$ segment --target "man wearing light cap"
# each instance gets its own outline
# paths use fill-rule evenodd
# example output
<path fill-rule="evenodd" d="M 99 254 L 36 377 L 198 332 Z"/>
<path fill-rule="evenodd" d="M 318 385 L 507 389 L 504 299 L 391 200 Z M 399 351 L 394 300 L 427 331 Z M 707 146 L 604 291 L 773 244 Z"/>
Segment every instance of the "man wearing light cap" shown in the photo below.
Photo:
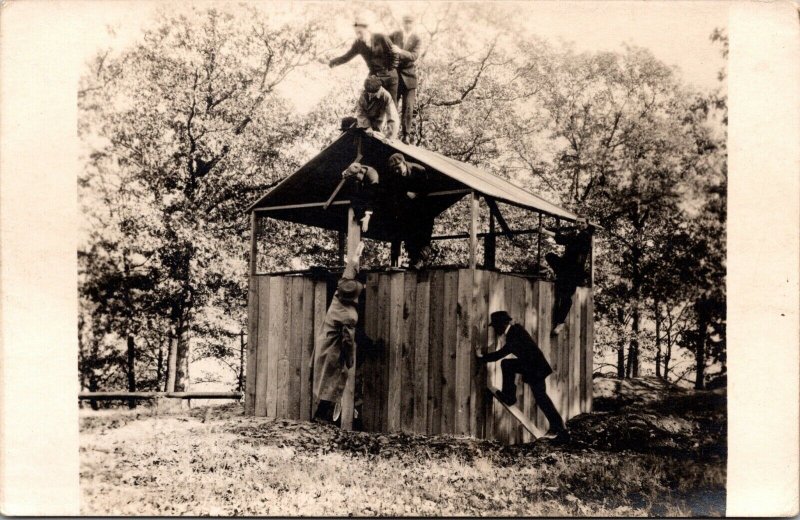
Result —
<path fill-rule="evenodd" d="M 329 61 L 329 66 L 334 67 L 348 62 L 357 55 L 361 55 L 368 67 L 370 76 L 378 78 L 383 86 L 389 94 L 395 104 L 397 99 L 398 78 L 397 73 L 398 57 L 389 38 L 382 34 L 369 32 L 368 23 L 364 16 L 357 16 L 354 22 L 354 29 L 356 33 L 356 40 L 345 54 Z"/>
<path fill-rule="evenodd" d="M 390 34 L 390 39 L 394 46 L 393 50 L 399 56 L 398 67 L 398 98 L 401 102 L 401 139 L 404 143 L 408 143 L 412 131 L 413 113 L 416 103 L 416 94 L 417 82 L 416 63 L 420 50 L 421 41 L 419 37 L 414 31 L 414 17 L 406 14 L 402 19 L 403 29 Z"/>
<path fill-rule="evenodd" d="M 359 259 L 364 246 L 361 241 L 352 258 L 346 259 L 346 267 L 325 317 L 318 341 L 319 347 L 315 349 L 313 360 L 313 392 L 314 400 L 317 404 L 313 419 L 322 422 L 333 423 L 335 405 L 341 399 L 348 377 L 348 371 L 355 363 L 356 327 L 358 320 L 358 300 L 364 285 L 356 279 L 359 268 Z"/>
<path fill-rule="evenodd" d="M 378 131 L 383 136 L 393 139 L 397 137 L 399 119 L 396 106 L 390 95 L 381 85 L 381 80 L 371 75 L 364 81 L 364 90 L 358 100 L 356 108 L 356 127 L 363 129 L 369 136 Z"/>

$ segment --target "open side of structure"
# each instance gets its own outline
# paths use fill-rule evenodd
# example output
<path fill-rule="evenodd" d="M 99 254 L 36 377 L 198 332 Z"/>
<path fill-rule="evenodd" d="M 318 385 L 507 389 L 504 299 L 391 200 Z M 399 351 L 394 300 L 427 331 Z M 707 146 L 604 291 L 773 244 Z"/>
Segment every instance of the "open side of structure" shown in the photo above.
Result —
<path fill-rule="evenodd" d="M 551 282 L 517 273 L 501 273 L 494 267 L 495 237 L 539 232 L 539 248 L 530 254 L 541 256 L 542 217 L 572 222 L 578 216 L 488 172 L 431 151 L 394 141 L 382 141 L 350 130 L 249 207 L 252 225 L 250 284 L 248 311 L 249 333 L 245 401 L 246 413 L 274 418 L 310 420 L 313 409 L 311 358 L 336 282 L 336 265 L 328 276 L 308 271 L 257 273 L 255 229 L 260 218 L 271 218 L 340 232 L 341 256 L 361 239 L 360 230 L 352 219 L 347 185 L 338 191 L 342 171 L 356 159 L 377 169 L 383 176 L 389 155 L 398 152 L 432 172 L 426 204 L 437 215 L 462 199 L 469 196 L 471 217 L 463 232 L 433 238 L 469 240 L 469 256 L 463 266 L 431 267 L 420 270 L 374 269 L 366 272 L 366 285 L 359 302 L 359 325 L 375 344 L 375 348 L 357 348 L 357 363 L 351 372 L 342 402 L 342 427 L 368 430 L 467 435 L 513 443 L 531 440 L 528 431 L 485 391 L 488 384 L 501 385 L 500 363 L 489 364 L 487 369 L 478 368 L 474 352 L 496 349 L 494 333 L 488 326 L 489 313 L 504 309 L 533 336 L 555 371 L 547 380 L 548 393 L 565 420 L 591 410 L 592 380 L 593 307 L 591 286 L 577 289 L 563 334 L 550 336 L 555 287 Z M 518 381 L 518 406 L 535 425 L 546 431 L 547 423 L 526 385 Z M 531 227 L 509 230 L 497 202 L 532 211 Z M 379 241 L 392 241 L 388 220 L 377 210 L 364 237 Z M 478 213 L 481 202 L 490 210 L 489 230 L 478 232 Z M 483 238 L 484 259 L 479 267 L 476 255 L 478 239 Z M 392 247 L 392 264 L 396 264 L 398 247 Z"/>

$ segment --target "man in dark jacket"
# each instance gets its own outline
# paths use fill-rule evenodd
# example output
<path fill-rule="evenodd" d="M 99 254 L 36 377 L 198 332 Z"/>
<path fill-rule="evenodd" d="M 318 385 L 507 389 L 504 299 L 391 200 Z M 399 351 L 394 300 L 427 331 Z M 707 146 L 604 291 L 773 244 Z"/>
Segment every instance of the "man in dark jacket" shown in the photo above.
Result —
<path fill-rule="evenodd" d="M 398 97 L 402 100 L 401 117 L 402 126 L 401 133 L 401 139 L 404 143 L 408 143 L 412 130 L 413 113 L 416 102 L 417 74 L 416 69 L 416 63 L 420 50 L 421 41 L 419 37 L 414 31 L 414 18 L 408 14 L 402 18 L 403 29 L 390 34 L 390 39 L 394 46 L 393 51 L 399 56 L 398 73 Z"/>
<path fill-rule="evenodd" d="M 563 229 L 556 230 L 555 239 L 556 243 L 565 246 L 564 254 L 560 256 L 550 251 L 544 258 L 553 270 L 555 275 L 556 300 L 553 316 L 553 334 L 558 335 L 563 330 L 565 321 L 572 304 L 572 298 L 578 286 L 587 283 L 587 274 L 586 263 L 591 253 L 591 240 L 593 229 L 584 218 L 578 218 L 576 222 L 577 226 L 572 229 L 563 230 Z"/>
<path fill-rule="evenodd" d="M 401 153 L 391 155 L 388 162 L 390 176 L 385 189 L 391 191 L 389 195 L 391 210 L 395 217 L 396 233 L 398 238 L 404 242 L 409 256 L 409 266 L 415 269 L 421 269 L 429 259 L 431 254 L 430 246 L 434 223 L 434 217 L 424 200 L 428 193 L 428 174 L 425 167 L 413 162 L 407 161 Z"/>
<path fill-rule="evenodd" d="M 516 404 L 516 394 L 515 375 L 521 373 L 523 382 L 530 386 L 537 405 L 545 415 L 549 423 L 549 430 L 545 437 L 554 437 L 561 442 L 570 439 L 562 418 L 546 392 L 546 379 L 553 371 L 539 347 L 523 326 L 515 323 L 506 311 L 492 312 L 489 325 L 494 328 L 497 339 L 505 335 L 505 343 L 502 348 L 486 355 L 476 352 L 479 362 L 495 362 L 513 353 L 516 359 L 504 359 L 501 363 L 503 382 L 501 398 L 507 405 Z"/>
<path fill-rule="evenodd" d="M 383 87 L 390 95 L 393 101 L 397 103 L 398 78 L 397 73 L 398 59 L 391 42 L 385 35 L 377 33 L 371 33 L 368 28 L 368 24 L 364 18 L 358 16 L 353 24 L 357 38 L 348 51 L 343 55 L 329 61 L 329 67 L 334 67 L 348 62 L 357 55 L 361 55 L 369 69 L 369 74 L 380 79 Z"/>
<path fill-rule="evenodd" d="M 351 193 L 350 198 L 354 213 L 355 219 L 361 224 L 361 228 L 364 233 L 368 231 L 369 223 L 372 214 L 376 203 L 379 179 L 379 175 L 375 169 L 369 166 L 354 161 L 341 175 L 351 187 Z"/>

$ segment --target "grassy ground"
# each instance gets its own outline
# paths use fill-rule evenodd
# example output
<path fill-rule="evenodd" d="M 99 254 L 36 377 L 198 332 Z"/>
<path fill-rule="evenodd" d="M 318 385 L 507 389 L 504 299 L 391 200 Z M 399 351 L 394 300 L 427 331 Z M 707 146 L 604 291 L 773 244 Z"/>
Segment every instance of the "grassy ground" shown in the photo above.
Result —
<path fill-rule="evenodd" d="M 161 415 L 148 411 L 83 412 L 81 422 L 81 457 L 82 513 L 88 515 L 251 515 L 424 516 L 428 515 L 523 516 L 724 516 L 726 449 L 726 401 L 724 392 L 697 392 L 668 387 L 655 380 L 621 381 L 602 379 L 595 381 L 595 413 L 579 416 L 568 423 L 575 439 L 569 446 L 553 446 L 548 440 L 513 447 L 465 438 L 348 432 L 317 424 L 244 417 L 240 404 L 203 408 Z"/>

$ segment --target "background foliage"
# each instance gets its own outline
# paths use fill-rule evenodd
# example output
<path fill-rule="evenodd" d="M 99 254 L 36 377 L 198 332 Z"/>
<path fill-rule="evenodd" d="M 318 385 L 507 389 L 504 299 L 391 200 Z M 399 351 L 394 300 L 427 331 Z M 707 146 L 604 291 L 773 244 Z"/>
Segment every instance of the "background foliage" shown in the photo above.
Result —
<path fill-rule="evenodd" d="M 86 65 L 79 91 L 79 134 L 85 146 L 84 169 L 78 183 L 84 223 L 79 251 L 81 383 L 85 389 L 164 389 L 170 346 L 177 344 L 177 389 L 208 377 L 188 372 L 197 360 L 215 359 L 230 371 L 223 379 L 239 386 L 241 331 L 245 329 L 249 224 L 242 210 L 337 136 L 339 118 L 350 113 L 365 71 L 360 61 L 331 71 L 319 64 L 346 46 L 331 28 L 334 19 L 352 16 L 355 6 L 299 5 L 284 11 L 226 4 L 211 8 L 163 8 L 134 44 L 122 50 L 102 50 Z M 687 86 L 678 72 L 656 59 L 648 50 L 631 46 L 616 52 L 582 52 L 528 35 L 509 5 L 429 4 L 417 14 L 424 47 L 420 63 L 416 144 L 477 165 L 590 218 L 605 228 L 597 237 L 595 371 L 612 371 L 622 378 L 648 373 L 674 381 L 690 379 L 698 387 L 725 381 L 726 98 L 722 70 L 719 89 L 704 93 Z M 335 236 L 266 220 L 260 229 L 260 269 L 276 271 L 335 261 Z M 534 237 L 498 241 L 500 268 L 517 270 L 535 268 Z M 309 112 L 296 109 L 291 93 L 314 81 L 327 81 L 331 88 Z M 438 263 L 464 263 L 466 250 L 464 241 L 437 242 Z M 466 228 L 463 203 L 440 216 L 436 231 L 452 233 Z M 529 214 L 502 207 L 512 228 L 534 226 Z M 371 14 L 386 27 L 398 26 L 387 6 L 375 4 Z M 715 30 L 708 43 L 727 53 L 726 33 Z M 386 262 L 386 248 L 372 248 L 370 263 Z"/>

